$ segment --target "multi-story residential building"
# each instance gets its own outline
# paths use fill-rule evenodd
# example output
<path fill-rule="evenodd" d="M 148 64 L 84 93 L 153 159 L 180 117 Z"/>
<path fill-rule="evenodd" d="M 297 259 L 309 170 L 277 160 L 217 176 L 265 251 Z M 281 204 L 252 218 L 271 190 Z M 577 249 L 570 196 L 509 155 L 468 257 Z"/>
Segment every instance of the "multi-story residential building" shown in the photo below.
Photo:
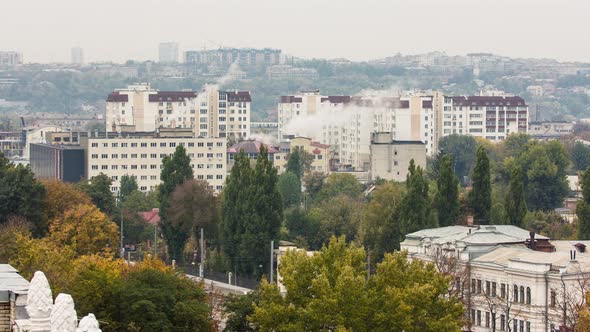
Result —
<path fill-rule="evenodd" d="M 529 123 L 529 133 L 533 138 L 541 140 L 553 139 L 574 134 L 574 129 L 575 123 L 571 122 L 563 121 L 536 121 Z"/>
<path fill-rule="evenodd" d="M 503 140 L 511 133 L 528 133 L 528 107 L 525 102 L 521 97 L 496 96 L 467 96 L 452 97 L 444 96 L 442 136 L 454 134 L 470 135 L 487 139 L 493 142 L 498 142 Z"/>
<path fill-rule="evenodd" d="M 159 44 L 159 62 L 168 63 L 175 63 L 179 61 L 179 44 L 174 42 L 165 42 Z"/>
<path fill-rule="evenodd" d="M 0 66 L 11 66 L 22 65 L 23 63 L 23 58 L 22 53 L 18 52 L 10 51 L 0 51 Z"/>
<path fill-rule="evenodd" d="M 281 63 L 281 50 L 277 49 L 263 48 L 265 49 L 243 48 L 220 48 L 215 50 L 191 51 L 186 51 L 184 54 L 184 62 L 187 64 L 212 65 L 211 64 L 224 66 L 228 66 L 234 63 L 237 63 L 241 65 L 258 65 L 262 64 L 267 65 L 275 65 Z"/>
<path fill-rule="evenodd" d="M 77 65 L 83 65 L 84 63 L 84 53 L 82 48 L 80 47 L 73 47 L 71 50 L 71 63 Z"/>
<path fill-rule="evenodd" d="M 317 172 L 325 174 L 328 174 L 330 170 L 330 147 L 329 145 L 316 142 L 309 138 L 305 137 L 294 137 L 289 139 L 289 141 L 281 142 L 279 146 L 279 152 L 274 154 L 274 166 L 278 169 L 279 174 L 285 172 L 288 159 L 288 155 L 295 149 L 300 149 L 305 152 L 311 157 L 310 170 L 312 172 Z"/>
<path fill-rule="evenodd" d="M 162 165 L 162 159 L 173 154 L 177 146 L 183 145 L 191 161 L 195 179 L 207 181 L 212 189 L 218 192 L 222 189 L 227 172 L 226 163 L 226 138 L 210 138 L 192 137 L 191 131 L 172 131 L 168 133 L 151 134 L 141 133 L 123 133 L 114 137 L 110 135 L 99 137 L 81 137 L 80 142 L 85 151 L 85 177 L 89 179 L 101 173 L 108 175 L 113 181 L 111 189 L 115 194 L 119 191 L 121 177 L 125 175 L 135 176 L 140 190 L 145 192 L 155 189 L 160 183 L 160 176 Z"/>
<path fill-rule="evenodd" d="M 0 132 L 0 152 L 3 153 L 6 157 L 21 156 L 23 155 L 24 144 L 23 139 L 23 132 Z"/>
<path fill-rule="evenodd" d="M 357 96 L 321 96 L 318 91 L 305 91 L 293 96 L 282 96 L 278 108 L 278 123 L 279 139 L 288 134 L 306 136 L 325 144 L 333 146 L 337 163 L 358 170 L 368 170 L 370 138 L 371 132 L 391 132 L 395 140 L 421 141 L 425 144 L 427 156 L 437 152 L 439 142 L 442 137 L 454 134 L 478 136 L 495 142 L 503 140 L 511 133 L 528 132 L 528 107 L 522 98 L 503 96 L 479 96 L 459 97 L 445 96 L 440 92 L 410 92 L 398 97 L 377 94 Z"/>
<path fill-rule="evenodd" d="M 583 306 L 589 287 L 590 256 L 586 252 L 587 241 L 551 241 L 547 237 L 539 236 L 514 226 L 502 225 L 454 226 L 423 230 L 406 235 L 406 239 L 401 244 L 401 249 L 408 251 L 410 259 L 419 259 L 434 263 L 437 268 L 452 277 L 450 291 L 464 302 L 466 309 L 466 330 L 477 332 L 502 331 L 545 331 L 549 332 L 562 331 L 573 326 L 577 310 Z"/>
<path fill-rule="evenodd" d="M 260 150 L 263 145 L 267 150 L 269 160 L 274 160 L 275 156 L 279 151 L 274 147 L 259 141 L 253 140 L 244 140 L 233 145 L 227 149 L 227 168 L 229 173 L 234 165 L 236 155 L 241 152 L 245 153 L 245 154 L 251 161 L 253 167 L 260 154 Z"/>
<path fill-rule="evenodd" d="M 106 128 L 107 132 L 116 131 L 152 132 L 160 128 L 192 128 L 196 136 L 203 137 L 234 137 L 245 138 L 250 136 L 250 111 L 251 97 L 248 91 L 220 91 L 214 86 L 207 86 L 199 93 L 192 91 L 159 91 L 152 88 L 147 84 L 132 85 L 125 89 L 118 89 L 108 95 L 106 106 Z"/>
<path fill-rule="evenodd" d="M 414 160 L 415 165 L 425 169 L 426 167 L 426 151 L 425 144 L 421 141 L 404 141 L 394 140 L 391 132 L 379 133 L 372 133 L 370 149 L 370 163 L 371 167 L 370 174 L 371 179 L 374 180 L 378 178 L 388 180 L 392 180 L 400 182 L 406 181 L 410 161 Z"/>

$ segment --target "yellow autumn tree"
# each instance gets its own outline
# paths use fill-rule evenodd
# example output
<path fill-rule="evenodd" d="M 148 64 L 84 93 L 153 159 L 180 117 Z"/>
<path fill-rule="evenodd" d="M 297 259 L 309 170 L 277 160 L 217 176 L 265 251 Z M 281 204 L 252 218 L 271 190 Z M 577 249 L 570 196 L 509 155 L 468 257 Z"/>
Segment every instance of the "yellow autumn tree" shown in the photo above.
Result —
<path fill-rule="evenodd" d="M 50 222 L 50 235 L 48 239 L 59 246 L 68 246 L 72 248 L 78 256 L 84 255 L 99 254 L 108 256 L 112 256 L 118 243 L 118 229 L 115 223 L 95 206 L 90 204 L 80 204 L 62 213 L 62 215 L 55 218 Z"/>
<path fill-rule="evenodd" d="M 92 204 L 90 198 L 83 192 L 77 189 L 71 184 L 58 181 L 41 181 L 46 190 L 46 194 L 43 203 L 43 213 L 49 222 L 50 221 L 61 216 L 64 212 L 81 204 Z"/>

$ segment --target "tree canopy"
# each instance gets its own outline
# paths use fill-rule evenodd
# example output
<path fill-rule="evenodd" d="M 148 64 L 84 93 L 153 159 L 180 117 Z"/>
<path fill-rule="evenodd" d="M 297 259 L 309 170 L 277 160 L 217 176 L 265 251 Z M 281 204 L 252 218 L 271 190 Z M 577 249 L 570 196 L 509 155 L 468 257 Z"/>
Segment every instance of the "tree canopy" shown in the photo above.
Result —
<path fill-rule="evenodd" d="M 269 331 L 425 331 L 459 331 L 462 325 L 463 305 L 454 297 L 445 297 L 450 279 L 438 273 L 432 264 L 427 264 L 419 260 L 408 261 L 406 253 L 386 254 L 383 262 L 378 265 L 376 274 L 367 279 L 365 249 L 351 245 L 347 245 L 344 239 L 333 238 L 322 250 L 311 256 L 302 251 L 289 251 L 282 259 L 279 269 L 286 292 L 283 298 L 277 286 L 263 282 L 258 302 L 254 304 L 254 313 L 249 316 L 250 322 L 260 330 Z"/>
<path fill-rule="evenodd" d="M 112 193 L 110 188 L 113 180 L 101 172 L 99 175 L 93 177 L 87 181 L 82 181 L 76 185 L 78 188 L 89 196 L 94 204 L 104 213 L 112 217 L 115 209 L 115 198 Z"/>
<path fill-rule="evenodd" d="M 440 227 L 446 226 L 455 225 L 460 211 L 459 194 L 459 180 L 456 176 L 453 170 L 453 157 L 450 155 L 444 155 L 441 159 L 437 181 L 437 191 L 434 204 L 438 212 L 438 223 Z"/>
<path fill-rule="evenodd" d="M 278 187 L 283 199 L 283 205 L 287 208 L 293 206 L 297 206 L 301 204 L 301 182 L 295 173 L 288 171 L 279 176 L 278 183 Z"/>
<path fill-rule="evenodd" d="M 477 142 L 473 136 L 465 135 L 458 135 L 454 134 L 441 138 L 439 145 L 439 150 L 444 154 L 448 154 L 453 156 L 454 164 L 454 170 L 459 179 L 463 182 L 465 177 L 470 175 L 475 163 L 476 158 Z"/>
<path fill-rule="evenodd" d="M 474 215 L 474 221 L 479 224 L 490 224 L 491 200 L 491 192 L 490 167 L 489 159 L 484 148 L 480 145 L 477 150 L 477 159 L 472 178 L 473 186 L 469 196 L 470 206 Z"/>

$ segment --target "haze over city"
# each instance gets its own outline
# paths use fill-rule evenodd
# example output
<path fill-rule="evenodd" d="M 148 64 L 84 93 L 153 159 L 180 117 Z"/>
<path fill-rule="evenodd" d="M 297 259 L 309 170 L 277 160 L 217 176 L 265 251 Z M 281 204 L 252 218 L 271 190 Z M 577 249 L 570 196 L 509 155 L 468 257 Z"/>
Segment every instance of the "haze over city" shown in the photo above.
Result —
<path fill-rule="evenodd" d="M 488 52 L 514 57 L 555 58 L 564 61 L 590 61 L 590 47 L 584 47 L 581 37 L 590 30 L 590 2 L 583 0 L 555 1 L 548 0 L 486 1 L 459 0 L 375 1 L 342 1 L 312 0 L 290 1 L 256 0 L 245 1 L 233 0 L 212 1 L 162 0 L 105 0 L 98 2 L 67 0 L 44 1 L 36 0 L 5 1 L 0 12 L 1 48 L 19 50 L 25 54 L 24 62 L 68 62 L 70 46 L 84 47 L 87 61 L 157 60 L 157 42 L 172 41 L 180 43 L 181 49 L 217 48 L 221 46 L 236 47 L 269 47 L 282 49 L 284 53 L 306 58 L 346 58 L 359 61 L 385 57 L 400 52 L 406 54 L 424 53 L 435 50 L 444 51 L 451 55 L 475 52 Z"/>

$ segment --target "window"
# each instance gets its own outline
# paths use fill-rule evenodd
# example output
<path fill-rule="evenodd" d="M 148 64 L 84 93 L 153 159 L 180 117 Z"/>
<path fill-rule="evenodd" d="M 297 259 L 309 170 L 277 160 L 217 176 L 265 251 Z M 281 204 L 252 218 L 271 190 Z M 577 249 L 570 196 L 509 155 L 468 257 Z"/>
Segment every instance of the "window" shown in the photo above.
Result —
<path fill-rule="evenodd" d="M 141 165 L 141 169 L 143 170 L 147 169 L 147 165 Z"/>
<path fill-rule="evenodd" d="M 203 158 L 204 156 L 204 154 L 202 153 L 198 153 L 197 156 L 199 158 Z"/>
<path fill-rule="evenodd" d="M 121 147 L 125 148 L 128 147 L 128 143 L 121 143 Z"/>
<path fill-rule="evenodd" d="M 223 179 L 223 175 L 216 175 L 216 179 L 220 180 Z"/>
<path fill-rule="evenodd" d="M 137 158 L 137 154 L 131 154 L 131 158 Z"/>
<path fill-rule="evenodd" d="M 525 303 L 525 294 L 524 287 L 522 286 L 520 286 L 520 303 Z"/>
<path fill-rule="evenodd" d="M 477 282 L 477 294 L 481 294 L 482 290 L 482 281 L 478 279 Z"/>
<path fill-rule="evenodd" d="M 218 158 L 223 158 L 223 153 L 217 153 L 216 156 Z"/>
<path fill-rule="evenodd" d="M 491 285 L 490 281 L 486 281 L 485 284 L 485 294 L 490 295 L 491 293 Z"/>
<path fill-rule="evenodd" d="M 117 170 L 118 169 L 118 165 L 111 165 L 111 169 L 113 170 Z"/>
<path fill-rule="evenodd" d="M 128 169 L 128 165 L 121 165 L 121 168 L 125 170 Z"/>
<path fill-rule="evenodd" d="M 91 146 L 94 147 L 98 147 L 98 143 L 92 143 Z"/>
<path fill-rule="evenodd" d="M 531 291 L 530 287 L 527 287 L 526 290 L 526 304 L 531 304 Z"/>
<path fill-rule="evenodd" d="M 524 321 L 522 320 L 520 320 L 520 332 L 524 332 Z"/>
<path fill-rule="evenodd" d="M 152 142 L 152 143 L 149 145 L 153 148 L 157 147 L 157 143 Z"/>
<path fill-rule="evenodd" d="M 92 154 L 92 159 L 98 159 L 98 154 Z"/>
<path fill-rule="evenodd" d="M 498 283 L 494 282 L 492 284 L 492 291 L 491 295 L 492 297 L 496 297 L 497 291 L 496 293 L 497 284 Z"/>
<path fill-rule="evenodd" d="M 141 143 L 141 147 L 147 147 L 147 143 Z"/>
<path fill-rule="evenodd" d="M 531 332 L 531 323 L 527 321 L 526 324 L 526 332 Z"/>
<path fill-rule="evenodd" d="M 161 142 L 160 145 L 160 147 L 166 147 L 166 143 L 165 142 Z"/>
<path fill-rule="evenodd" d="M 137 169 L 137 165 L 131 165 L 131 169 Z"/>
<path fill-rule="evenodd" d="M 210 180 L 214 179 L 213 178 L 213 175 L 207 175 L 207 179 Z"/>
<path fill-rule="evenodd" d="M 147 180 L 147 176 L 143 175 L 142 177 L 141 175 L 141 180 Z"/>
<path fill-rule="evenodd" d="M 141 154 L 141 158 L 147 158 L 147 154 Z"/>
<path fill-rule="evenodd" d="M 506 317 L 503 313 L 500 317 L 500 330 L 503 331 L 505 330 L 506 326 Z"/>
<path fill-rule="evenodd" d="M 194 147 L 194 143 L 193 142 L 189 142 L 188 145 L 188 147 Z"/>
<path fill-rule="evenodd" d="M 103 143 L 103 148 L 108 148 L 108 143 Z"/>
<path fill-rule="evenodd" d="M 475 294 L 476 292 L 476 281 L 475 279 L 471 279 L 471 293 Z"/>
<path fill-rule="evenodd" d="M 489 328 L 490 326 L 490 312 L 485 312 L 485 327 Z"/>
<path fill-rule="evenodd" d="M 118 154 L 112 154 L 111 157 L 113 159 L 117 159 L 118 158 Z"/>
<path fill-rule="evenodd" d="M 150 180 L 157 180 L 157 176 L 155 175 L 151 175 L 150 178 Z"/>
<path fill-rule="evenodd" d="M 157 165 L 153 164 L 151 166 L 150 164 L 150 169 L 157 169 Z"/>
<path fill-rule="evenodd" d="M 92 167 L 92 170 L 98 170 L 98 165 L 92 165 L 91 169 Z"/>
<path fill-rule="evenodd" d="M 516 285 L 514 285 L 513 290 L 513 302 L 518 302 L 518 286 Z"/>
<path fill-rule="evenodd" d="M 147 186 L 141 186 L 140 189 L 142 191 L 147 191 Z"/>
<path fill-rule="evenodd" d="M 108 158 L 108 154 L 102 154 L 101 157 L 103 159 L 107 159 Z"/>
<path fill-rule="evenodd" d="M 218 169 L 222 169 L 223 168 L 223 164 L 216 164 L 216 168 Z"/>
<path fill-rule="evenodd" d="M 213 147 L 213 142 L 207 142 L 207 147 Z"/>
<path fill-rule="evenodd" d="M 213 158 L 213 153 L 207 153 L 207 158 Z"/>
<path fill-rule="evenodd" d="M 481 326 L 481 311 L 479 310 L 477 310 L 476 325 Z"/>
<path fill-rule="evenodd" d="M 176 147 L 176 143 L 174 142 L 170 142 L 169 145 L 169 147 Z"/>
<path fill-rule="evenodd" d="M 203 180 L 204 178 L 204 176 L 202 175 L 198 175 L 197 178 L 199 180 Z"/>
<path fill-rule="evenodd" d="M 117 148 L 118 147 L 118 143 L 113 143 L 110 145 L 114 148 Z"/>
<path fill-rule="evenodd" d="M 137 143 L 131 143 L 131 147 L 134 148 L 132 147 L 137 147 Z"/>
<path fill-rule="evenodd" d="M 102 165 L 101 168 L 103 170 L 108 170 L 108 165 Z"/>
<path fill-rule="evenodd" d="M 199 147 L 204 147 L 204 143 L 202 142 L 198 142 L 197 145 Z"/>
<path fill-rule="evenodd" d="M 550 306 L 554 308 L 556 305 L 556 294 L 555 290 L 551 290 L 550 295 Z"/>
<path fill-rule="evenodd" d="M 217 142 L 217 147 L 223 147 L 223 142 Z"/>
<path fill-rule="evenodd" d="M 153 159 L 157 158 L 157 154 L 153 153 L 154 154 L 150 154 L 150 158 L 155 158 Z"/>
<path fill-rule="evenodd" d="M 513 322 L 513 330 L 511 331 L 517 332 L 518 330 L 518 320 L 514 319 Z"/>

